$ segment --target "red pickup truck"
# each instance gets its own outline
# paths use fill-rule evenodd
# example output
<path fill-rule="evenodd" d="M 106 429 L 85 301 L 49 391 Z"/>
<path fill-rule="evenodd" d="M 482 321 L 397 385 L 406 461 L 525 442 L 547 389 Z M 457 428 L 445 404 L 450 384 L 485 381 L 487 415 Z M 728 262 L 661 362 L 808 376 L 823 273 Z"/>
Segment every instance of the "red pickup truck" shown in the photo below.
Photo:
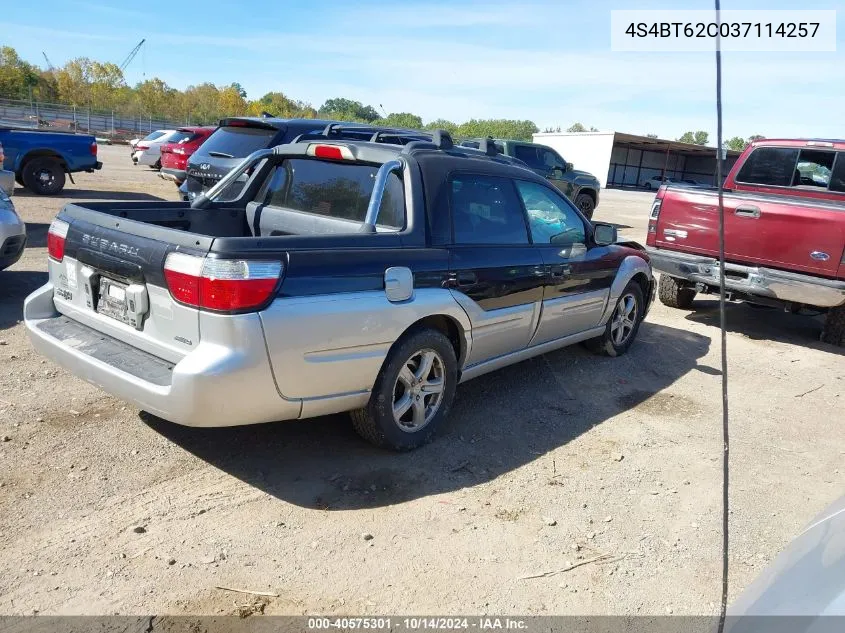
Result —
<path fill-rule="evenodd" d="M 729 299 L 783 308 L 795 312 L 804 309 L 827 312 L 821 341 L 845 347 L 845 140 L 783 140 L 767 139 L 754 142 L 741 155 L 724 182 L 725 244 L 725 284 Z M 717 189 L 664 185 L 659 188 L 651 209 L 646 246 L 655 269 L 661 272 L 657 295 L 666 306 L 690 309 L 696 293 L 719 293 L 719 219 Z"/>

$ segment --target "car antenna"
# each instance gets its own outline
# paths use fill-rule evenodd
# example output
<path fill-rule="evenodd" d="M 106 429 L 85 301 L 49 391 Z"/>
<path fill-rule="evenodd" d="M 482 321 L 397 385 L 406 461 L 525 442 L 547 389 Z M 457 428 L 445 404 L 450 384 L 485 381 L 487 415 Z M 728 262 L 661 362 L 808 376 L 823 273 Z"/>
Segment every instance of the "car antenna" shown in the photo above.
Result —
<path fill-rule="evenodd" d="M 721 44 L 718 27 L 716 38 L 715 62 L 716 66 L 716 78 L 717 152 L 716 169 L 719 227 L 719 300 L 721 360 L 722 430 L 723 447 L 722 460 L 722 580 L 718 633 L 724 633 L 726 616 L 729 581 L 729 459 L 730 452 L 729 433 L 728 381 L 726 329 L 725 253 L 725 219 L 722 176 L 722 145 L 723 139 L 722 118 L 722 71 Z M 716 24 L 721 25 L 720 0 L 715 0 Z"/>

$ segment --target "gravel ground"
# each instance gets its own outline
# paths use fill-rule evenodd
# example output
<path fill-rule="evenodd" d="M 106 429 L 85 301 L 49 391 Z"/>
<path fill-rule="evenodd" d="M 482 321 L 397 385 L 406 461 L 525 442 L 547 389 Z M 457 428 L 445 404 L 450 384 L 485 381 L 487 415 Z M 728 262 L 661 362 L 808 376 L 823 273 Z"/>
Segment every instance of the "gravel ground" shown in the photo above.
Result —
<path fill-rule="evenodd" d="M 277 593 L 263 600 L 266 614 L 347 613 L 714 614 L 720 593 L 721 421 L 717 303 L 699 298 L 693 312 L 654 307 L 627 357 L 597 358 L 578 346 L 522 363 L 460 386 L 449 423 L 433 444 L 407 455 L 378 451 L 357 438 L 345 416 L 231 429 L 187 429 L 147 416 L 34 354 L 20 322 L 23 297 L 46 280 L 46 229 L 60 206 L 69 201 L 177 199 L 174 187 L 146 168 L 132 167 L 126 147 L 101 147 L 102 172 L 77 175 L 60 198 L 35 197 L 19 189 L 14 202 L 27 223 L 31 242 L 22 260 L 0 276 L 0 473 L 0 614 L 208 614 L 237 612 L 250 598 L 214 588 L 218 585 Z M 731 597 L 737 595 L 815 513 L 842 494 L 844 486 L 843 351 L 818 343 L 819 320 L 735 305 L 728 310 L 732 429 Z M 638 192 L 605 191 L 596 218 L 620 224 L 623 234 L 643 241 L 651 195 Z"/>

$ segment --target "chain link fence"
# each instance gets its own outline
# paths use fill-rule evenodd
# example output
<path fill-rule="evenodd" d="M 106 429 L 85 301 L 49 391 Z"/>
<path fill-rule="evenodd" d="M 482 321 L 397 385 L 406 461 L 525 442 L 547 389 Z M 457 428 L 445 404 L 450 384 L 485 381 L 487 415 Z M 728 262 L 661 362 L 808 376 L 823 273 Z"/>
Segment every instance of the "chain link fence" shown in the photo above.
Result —
<path fill-rule="evenodd" d="M 117 141 L 125 140 L 146 134 L 157 129 L 172 129 L 191 124 L 190 119 L 179 121 L 144 115 L 131 116 L 111 110 L 97 110 L 69 105 L 20 100 L 0 99 L 0 126 L 24 127 L 51 130 L 89 133 L 99 137 Z"/>

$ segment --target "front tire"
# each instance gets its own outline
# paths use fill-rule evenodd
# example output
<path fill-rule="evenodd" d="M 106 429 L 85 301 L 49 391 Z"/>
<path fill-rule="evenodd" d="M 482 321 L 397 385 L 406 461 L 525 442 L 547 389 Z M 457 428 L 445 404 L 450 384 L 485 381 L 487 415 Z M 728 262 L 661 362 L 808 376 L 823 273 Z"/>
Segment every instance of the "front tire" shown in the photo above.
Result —
<path fill-rule="evenodd" d="M 645 304 L 643 292 L 640 284 L 633 280 L 627 285 L 618 299 L 614 310 L 607 324 L 603 335 L 585 342 L 586 347 L 596 353 L 613 357 L 625 354 L 633 343 L 645 313 Z"/>
<path fill-rule="evenodd" d="M 61 164 L 53 158 L 35 158 L 28 162 L 22 169 L 22 177 L 25 185 L 34 193 L 41 195 L 55 195 L 63 190 L 66 180 L 65 172 Z"/>
<path fill-rule="evenodd" d="M 694 288 L 682 285 L 681 280 L 661 273 L 658 286 L 658 296 L 661 302 L 668 307 L 684 309 L 691 309 L 696 292 Z"/>
<path fill-rule="evenodd" d="M 581 193 L 576 196 L 574 203 L 587 219 L 591 220 L 595 209 L 595 202 L 592 196 L 586 193 Z"/>
<path fill-rule="evenodd" d="M 841 347 L 845 347 L 845 305 L 830 308 L 826 316 L 820 340 L 825 343 Z"/>
<path fill-rule="evenodd" d="M 458 370 L 456 354 L 451 342 L 442 332 L 434 329 L 421 329 L 406 334 L 393 346 L 375 382 L 369 402 L 365 408 L 351 412 L 353 426 L 357 433 L 374 445 L 398 451 L 408 451 L 429 442 L 448 413 L 456 390 Z"/>

